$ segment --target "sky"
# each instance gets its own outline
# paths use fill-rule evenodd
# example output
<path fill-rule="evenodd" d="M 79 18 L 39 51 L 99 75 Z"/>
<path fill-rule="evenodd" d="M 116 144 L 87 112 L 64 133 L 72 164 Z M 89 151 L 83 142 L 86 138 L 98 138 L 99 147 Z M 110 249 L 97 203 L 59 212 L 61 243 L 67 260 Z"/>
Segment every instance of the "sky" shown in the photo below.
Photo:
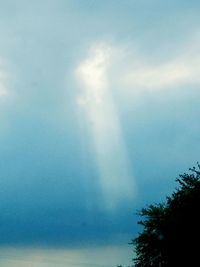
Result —
<path fill-rule="evenodd" d="M 186 172 L 199 160 L 200 128 L 199 120 L 200 76 L 200 5 L 198 1 L 175 0 L 41 0 L 30 1 L 20 0 L 0 0 L 0 265 L 5 267 L 22 266 L 37 266 L 41 267 L 58 266 L 115 266 L 119 264 L 131 264 L 132 249 L 128 244 L 139 232 L 137 211 L 146 205 L 162 201 L 175 189 L 175 180 L 180 173 Z"/>

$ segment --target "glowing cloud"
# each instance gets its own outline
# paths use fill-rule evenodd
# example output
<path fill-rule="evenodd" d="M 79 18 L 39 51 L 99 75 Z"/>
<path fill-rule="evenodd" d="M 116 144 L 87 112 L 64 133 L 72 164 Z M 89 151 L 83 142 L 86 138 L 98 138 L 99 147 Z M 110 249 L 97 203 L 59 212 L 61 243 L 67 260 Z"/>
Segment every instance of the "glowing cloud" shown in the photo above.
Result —
<path fill-rule="evenodd" d="M 138 69 L 134 70 L 126 76 L 126 81 L 128 84 L 133 86 L 137 88 L 153 89 L 154 90 L 172 86 L 181 84 L 188 81 L 192 73 L 192 72 L 191 68 L 184 64 L 182 64 L 178 62 L 173 62 L 165 64 L 158 66 L 142 66 Z"/>
<path fill-rule="evenodd" d="M 76 70 L 76 74 L 79 80 L 82 92 L 78 99 L 78 104 L 85 107 L 87 111 L 87 116 L 90 123 L 88 124 L 93 137 L 96 157 L 99 169 L 100 185 L 102 189 L 102 193 L 105 201 L 106 207 L 113 208 L 118 204 L 129 199 L 133 199 L 135 187 L 131 175 L 129 163 L 121 131 L 120 124 L 109 86 L 107 73 L 112 61 L 112 48 L 103 44 L 100 44 L 92 47 L 88 58 L 80 63 Z"/>
<path fill-rule="evenodd" d="M 127 54 L 124 54 L 124 60 L 126 64 L 123 68 L 118 70 L 122 77 L 121 79 L 123 84 L 125 88 L 131 88 L 136 91 L 143 89 L 152 91 L 157 90 L 168 89 L 185 85 L 192 84 L 200 84 L 200 78 L 199 74 L 200 70 L 200 55 L 199 50 L 200 38 L 193 39 L 189 44 L 183 44 L 181 48 L 180 46 L 178 56 L 166 59 L 166 57 L 160 64 L 151 64 L 147 63 L 145 59 L 138 53 L 128 58 Z M 135 51 L 133 46 L 132 50 Z M 196 46 L 193 46 L 195 42 Z M 134 64 L 131 63 L 134 62 Z"/>
<path fill-rule="evenodd" d="M 84 92 L 83 96 L 78 99 L 78 102 L 83 104 L 90 103 L 101 103 L 104 98 L 105 90 L 107 87 L 106 71 L 109 65 L 109 62 L 111 49 L 105 46 L 106 45 L 102 45 L 97 47 L 93 47 L 91 50 L 91 56 L 78 66 L 77 73 L 79 77 L 83 84 L 85 92 Z"/>
<path fill-rule="evenodd" d="M 7 93 L 7 83 L 6 85 L 7 81 L 7 77 L 6 73 L 3 68 L 1 62 L 0 63 L 0 98 L 7 95 L 8 91 Z"/>

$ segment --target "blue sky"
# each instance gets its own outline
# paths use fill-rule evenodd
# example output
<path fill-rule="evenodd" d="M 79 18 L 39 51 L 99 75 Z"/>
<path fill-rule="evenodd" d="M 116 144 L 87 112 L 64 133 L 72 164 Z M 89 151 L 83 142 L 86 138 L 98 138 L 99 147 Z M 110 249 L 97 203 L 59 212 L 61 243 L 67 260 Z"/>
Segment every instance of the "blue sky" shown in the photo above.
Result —
<path fill-rule="evenodd" d="M 0 1 L 0 176 L 0 264 L 7 267 L 16 266 L 16 260 L 37 262 L 41 261 L 41 266 L 54 266 L 52 256 L 66 264 L 66 257 L 76 264 L 93 263 L 112 265 L 129 262 L 131 258 L 130 248 L 126 245 L 138 231 L 136 211 L 148 203 L 162 201 L 174 188 L 177 175 L 186 171 L 199 160 L 199 127 L 200 45 L 200 5 L 198 1 L 124 0 L 82 0 Z M 105 262 L 110 252 L 113 258 Z"/>

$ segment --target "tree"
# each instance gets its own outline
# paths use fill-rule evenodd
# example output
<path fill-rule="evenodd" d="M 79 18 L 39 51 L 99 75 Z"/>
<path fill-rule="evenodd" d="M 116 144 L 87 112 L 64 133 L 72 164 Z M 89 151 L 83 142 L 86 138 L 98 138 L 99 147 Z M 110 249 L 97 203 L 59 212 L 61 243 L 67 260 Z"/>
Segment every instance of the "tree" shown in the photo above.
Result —
<path fill-rule="evenodd" d="M 143 231 L 139 233 L 137 237 L 130 243 L 135 245 L 136 257 L 134 261 L 136 267 L 147 267 L 154 266 L 152 267 L 193 266 L 200 266 L 200 164 L 197 162 L 198 170 L 194 167 L 190 169 L 191 173 L 185 173 L 181 175 L 175 180 L 178 182 L 178 186 L 172 194 L 171 196 L 167 197 L 165 203 L 154 204 L 142 209 L 138 214 L 142 216 L 142 220 L 137 223 L 143 226 Z"/>

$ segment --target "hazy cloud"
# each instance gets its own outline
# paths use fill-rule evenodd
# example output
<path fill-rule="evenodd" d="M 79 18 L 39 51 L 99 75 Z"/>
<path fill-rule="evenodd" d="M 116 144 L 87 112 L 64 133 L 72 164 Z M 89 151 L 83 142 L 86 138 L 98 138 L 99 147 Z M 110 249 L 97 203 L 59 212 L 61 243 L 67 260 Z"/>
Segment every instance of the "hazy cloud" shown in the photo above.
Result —
<path fill-rule="evenodd" d="M 8 93 L 7 82 L 7 78 L 8 78 L 3 66 L 2 62 L 1 64 L 1 59 L 0 62 L 0 98 L 6 96 Z"/>
<path fill-rule="evenodd" d="M 196 34 L 192 33 L 191 37 L 192 41 L 184 43 L 182 43 L 177 52 L 178 55 L 168 55 L 168 59 L 164 54 L 163 59 L 151 61 L 147 54 L 146 57 L 142 56 L 140 51 L 134 55 L 127 57 L 125 52 L 124 61 L 128 63 L 126 67 L 124 63 L 123 66 L 122 75 L 121 79 L 124 83 L 124 86 L 131 89 L 132 91 L 147 90 L 153 91 L 162 90 L 169 90 L 172 88 L 188 85 L 195 85 L 195 86 L 200 84 L 200 79 L 199 75 L 200 69 L 200 53 L 199 49 L 198 44 L 200 44 L 199 38 L 196 37 Z M 133 45 L 132 49 L 135 50 Z"/>
<path fill-rule="evenodd" d="M 0 31 L 1 35 L 0 52 L 0 115 L 1 119 L 0 136 L 0 245 L 66 246 L 65 247 L 119 243 L 127 244 L 130 239 L 138 230 L 134 214 L 136 210 L 150 202 L 158 201 L 173 189 L 174 178 L 182 171 L 186 171 L 199 157 L 199 139 L 200 133 L 199 116 L 200 108 L 199 103 L 200 93 L 199 89 L 200 53 L 198 32 L 200 27 L 199 4 L 195 1 L 177 0 L 162 1 L 152 0 L 147 1 L 111 0 L 94 1 L 90 0 L 78 1 L 71 0 L 29 1 L 1 0 L 0 15 Z M 15 95 L 7 106 L 7 96 Z"/>
<path fill-rule="evenodd" d="M 15 247 L 0 248 L 0 264 L 5 267 L 13 267 L 17 266 L 24 267 L 28 266 L 35 267 L 48 267 L 63 266 L 68 267 L 73 266 L 82 267 L 80 266 L 86 267 L 90 266 L 103 267 L 103 266 L 108 267 L 115 266 L 121 262 L 126 263 L 127 265 L 131 263 L 131 248 L 128 250 L 122 246 L 108 246 L 97 247 L 73 248 L 66 249 L 68 248 L 53 249 L 53 248 L 46 249 L 34 248 L 13 248 Z"/>

